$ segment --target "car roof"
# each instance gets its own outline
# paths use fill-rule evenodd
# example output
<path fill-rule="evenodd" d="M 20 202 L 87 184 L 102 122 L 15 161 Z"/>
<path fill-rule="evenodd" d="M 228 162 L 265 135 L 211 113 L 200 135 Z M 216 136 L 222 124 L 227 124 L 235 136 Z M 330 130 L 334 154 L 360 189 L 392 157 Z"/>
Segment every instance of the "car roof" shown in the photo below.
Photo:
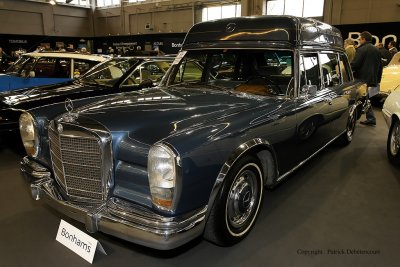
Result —
<path fill-rule="evenodd" d="M 90 55 L 77 53 L 71 52 L 72 53 L 64 52 L 33 52 L 31 53 L 27 53 L 22 56 L 26 56 L 38 58 L 41 57 L 62 58 L 85 59 L 86 60 L 101 62 L 107 60 L 109 57 L 101 55 Z"/>
<path fill-rule="evenodd" d="M 343 45 L 343 40 L 340 31 L 336 28 L 332 26 L 314 19 L 291 16 L 279 16 L 266 15 L 262 16 L 256 16 L 229 18 L 203 22 L 194 25 L 189 31 L 186 36 L 183 44 L 184 48 L 191 47 L 203 48 L 205 43 L 213 44 L 212 47 L 223 46 L 230 43 L 234 47 L 251 43 L 254 45 L 263 42 L 267 42 L 278 46 L 286 43 L 293 47 L 296 46 L 305 46 L 310 45 L 324 47 L 333 47 L 342 49 Z"/>

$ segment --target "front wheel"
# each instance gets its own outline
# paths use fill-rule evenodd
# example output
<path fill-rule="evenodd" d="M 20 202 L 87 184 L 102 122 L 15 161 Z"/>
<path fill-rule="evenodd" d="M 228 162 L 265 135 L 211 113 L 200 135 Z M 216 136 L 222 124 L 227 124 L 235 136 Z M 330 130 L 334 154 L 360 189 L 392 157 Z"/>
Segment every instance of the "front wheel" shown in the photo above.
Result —
<path fill-rule="evenodd" d="M 400 143 L 400 120 L 395 120 L 397 121 L 393 122 L 390 128 L 387 141 L 387 154 L 389 159 L 391 163 L 396 165 L 400 165 L 400 155 L 399 151 Z"/>
<path fill-rule="evenodd" d="M 252 156 L 245 156 L 238 161 L 231 169 L 226 177 L 221 189 L 216 198 L 208 219 L 204 235 L 207 240 L 222 246 L 230 246 L 244 239 L 253 227 L 261 205 L 263 197 L 263 178 L 261 165 L 258 159 Z"/>

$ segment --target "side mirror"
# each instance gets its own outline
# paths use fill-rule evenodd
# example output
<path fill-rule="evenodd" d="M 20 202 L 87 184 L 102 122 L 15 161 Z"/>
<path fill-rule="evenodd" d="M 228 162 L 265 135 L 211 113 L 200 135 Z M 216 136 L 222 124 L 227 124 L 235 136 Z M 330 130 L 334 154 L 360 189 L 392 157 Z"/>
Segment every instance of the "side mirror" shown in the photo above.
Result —
<path fill-rule="evenodd" d="M 317 92 L 317 86 L 315 85 L 304 85 L 303 87 L 302 85 L 301 91 L 301 95 L 304 96 L 315 96 Z"/>

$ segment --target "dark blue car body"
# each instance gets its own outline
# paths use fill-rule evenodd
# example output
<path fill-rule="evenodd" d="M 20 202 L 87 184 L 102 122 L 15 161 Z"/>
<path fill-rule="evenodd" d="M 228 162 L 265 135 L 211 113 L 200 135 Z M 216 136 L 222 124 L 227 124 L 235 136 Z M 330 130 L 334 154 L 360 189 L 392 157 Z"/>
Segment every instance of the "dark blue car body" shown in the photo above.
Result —
<path fill-rule="evenodd" d="M 47 109 L 38 109 L 32 112 L 39 134 L 38 155 L 25 157 L 22 163 L 22 171 L 31 181 L 32 193 L 35 199 L 45 198 L 60 211 L 84 223 L 89 232 L 102 231 L 139 244 L 159 249 L 170 249 L 179 246 L 200 235 L 219 245 L 231 245 L 243 239 L 254 225 L 263 197 L 263 186 L 273 187 L 336 139 L 347 145 L 351 142 L 357 116 L 360 83 L 354 80 L 342 47 L 342 39 L 337 29 L 314 20 L 287 16 L 279 17 L 265 16 L 222 20 L 197 24 L 187 34 L 183 47 L 159 87 L 118 95 L 71 110 L 51 120 L 57 112 Z M 268 77 L 253 76 L 254 70 L 269 72 Z M 284 63 L 272 60 L 271 53 L 285 59 Z M 82 155 L 74 157 L 71 151 L 79 151 Z"/>

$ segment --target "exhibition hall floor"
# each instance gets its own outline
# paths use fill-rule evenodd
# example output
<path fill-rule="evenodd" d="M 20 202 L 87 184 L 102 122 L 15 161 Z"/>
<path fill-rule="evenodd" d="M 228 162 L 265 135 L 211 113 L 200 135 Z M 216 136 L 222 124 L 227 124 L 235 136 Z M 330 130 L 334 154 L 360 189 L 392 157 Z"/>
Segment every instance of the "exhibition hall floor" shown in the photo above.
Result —
<path fill-rule="evenodd" d="M 303 167 L 282 184 L 273 190 L 266 190 L 263 206 L 254 229 L 244 241 L 232 247 L 226 248 L 218 247 L 200 238 L 178 249 L 171 251 L 158 251 L 142 247 L 102 233 L 91 235 L 100 241 L 108 255 L 96 254 L 92 265 L 97 266 L 254 266 L 397 266 L 400 261 L 400 170 L 389 163 L 386 154 L 386 142 L 388 130 L 381 113 L 377 110 L 377 127 L 369 127 L 358 124 L 353 141 L 349 146 L 342 148 L 332 145 Z M 0 267 L 11 266 L 89 266 L 90 264 L 56 241 L 56 235 L 61 218 L 83 230 L 83 225 L 73 221 L 39 202 L 32 200 L 27 185 L 18 172 L 22 151 L 3 146 L 0 151 Z"/>

